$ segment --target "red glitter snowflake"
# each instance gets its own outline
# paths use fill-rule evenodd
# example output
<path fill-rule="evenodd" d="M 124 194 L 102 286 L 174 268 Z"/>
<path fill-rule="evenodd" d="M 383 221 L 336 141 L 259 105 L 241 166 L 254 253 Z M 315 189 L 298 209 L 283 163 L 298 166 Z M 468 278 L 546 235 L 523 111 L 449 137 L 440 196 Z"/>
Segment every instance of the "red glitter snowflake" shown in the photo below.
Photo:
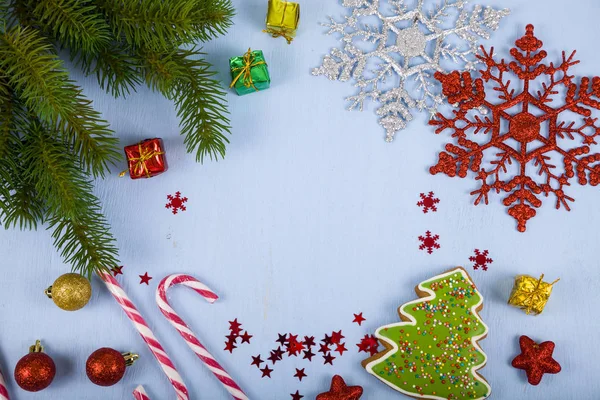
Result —
<path fill-rule="evenodd" d="M 437 242 L 439 239 L 439 235 L 432 235 L 430 231 L 426 231 L 425 236 L 419 236 L 418 240 L 422 242 L 422 243 L 419 247 L 420 250 L 424 250 L 427 249 L 428 254 L 432 254 L 434 248 L 439 250 L 440 246 Z"/>
<path fill-rule="evenodd" d="M 423 193 L 420 194 L 421 201 L 419 201 L 416 205 L 423 208 L 423 213 L 428 213 L 428 211 L 437 212 L 437 208 L 436 203 L 437 205 L 440 201 L 439 199 L 434 197 L 434 192 L 429 192 L 427 196 Z"/>
<path fill-rule="evenodd" d="M 527 221 L 536 215 L 536 209 L 542 206 L 541 196 L 555 195 L 557 210 L 562 206 L 569 212 L 569 202 L 575 201 L 564 192 L 571 179 L 576 177 L 581 185 L 590 184 L 594 186 L 600 184 L 600 154 L 590 152 L 600 133 L 596 118 L 592 118 L 592 110 L 600 110 L 600 77 L 583 78 L 577 83 L 568 70 L 578 63 L 573 52 L 568 58 L 563 51 L 562 60 L 558 65 L 544 63 L 548 53 L 542 49 L 543 43 L 534 36 L 534 27 L 528 24 L 525 36 L 517 40 L 510 53 L 514 61 L 496 61 L 493 48 L 488 54 L 484 48 L 478 57 L 487 67 L 479 72 L 481 77 L 474 80 L 468 72 L 436 73 L 450 104 L 458 106 L 452 119 L 440 114 L 429 123 L 438 127 L 436 133 L 449 129 L 459 145 L 447 144 L 436 165 L 430 169 L 431 174 L 443 173 L 451 177 L 458 176 L 465 179 L 469 170 L 477 174 L 479 188 L 470 194 L 476 195 L 475 206 L 483 200 L 487 205 L 489 192 L 506 193 L 503 203 L 508 208 L 508 214 L 517 220 L 519 231 L 525 232 Z M 517 77 L 522 83 L 522 88 L 512 88 L 510 76 Z M 567 122 L 562 119 L 569 114 L 577 117 L 578 122 Z M 560 97 L 560 104 L 551 107 L 550 103 Z M 561 164 L 562 172 L 555 170 Z M 537 178 L 531 169 L 537 170 Z M 487 164 L 482 166 L 485 157 Z"/>
<path fill-rule="evenodd" d="M 181 197 L 181 193 L 179 191 L 175 193 L 175 196 L 169 195 L 167 197 L 169 201 L 169 203 L 167 203 L 165 207 L 168 209 L 172 209 L 172 214 L 177 214 L 178 210 L 185 211 L 186 211 L 186 206 L 183 204 L 188 201 L 188 197 Z"/>
<path fill-rule="evenodd" d="M 474 250 L 475 255 L 470 257 L 469 260 L 474 263 L 473 268 L 476 270 L 480 268 L 483 268 L 481 269 L 485 271 L 489 270 L 487 265 L 493 263 L 492 259 L 488 257 L 489 253 L 488 250 L 484 250 L 483 252 L 479 252 L 481 251 L 477 249 Z"/>

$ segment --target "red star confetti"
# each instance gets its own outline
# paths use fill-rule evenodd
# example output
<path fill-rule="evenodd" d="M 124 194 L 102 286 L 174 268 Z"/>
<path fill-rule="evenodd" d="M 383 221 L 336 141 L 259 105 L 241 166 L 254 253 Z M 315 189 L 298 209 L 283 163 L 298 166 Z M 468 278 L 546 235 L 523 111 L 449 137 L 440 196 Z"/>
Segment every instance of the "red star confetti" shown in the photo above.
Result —
<path fill-rule="evenodd" d="M 241 341 L 241 343 L 246 343 L 250 344 L 250 340 L 253 336 L 248 334 L 247 330 L 246 332 L 245 330 L 244 334 L 240 335 Z"/>
<path fill-rule="evenodd" d="M 301 400 L 304 396 L 298 393 L 300 392 L 297 390 L 296 393 L 292 394 L 290 394 L 292 398 L 292 400 Z"/>
<path fill-rule="evenodd" d="M 241 329 L 242 324 L 237 321 L 237 318 L 233 320 L 235 321 L 229 321 L 230 326 L 229 330 L 230 330 L 232 334 L 239 335 L 239 334 L 241 331 L 240 327 Z"/>
<path fill-rule="evenodd" d="M 279 360 L 282 360 L 285 353 L 281 348 L 282 347 L 279 347 L 272 352 L 277 356 Z"/>
<path fill-rule="evenodd" d="M 260 354 L 257 356 L 252 356 L 252 361 L 251 365 L 256 365 L 260 370 L 260 365 L 264 362 L 261 358 Z"/>
<path fill-rule="evenodd" d="M 596 186 L 600 183 L 600 153 L 594 153 L 600 131 L 597 118 L 593 118 L 593 110 L 600 110 L 600 77 L 582 77 L 578 82 L 570 69 L 579 62 L 573 51 L 568 58 L 564 52 L 559 63 L 547 62 L 548 52 L 542 49 L 544 43 L 534 35 L 534 25 L 527 25 L 525 35 L 516 41 L 510 52 L 513 60 L 507 62 L 494 56 L 494 49 L 487 51 L 483 48 L 479 57 L 484 67 L 475 80 L 468 72 L 435 73 L 450 104 L 457 104 L 452 118 L 439 113 L 429 124 L 437 126 L 436 133 L 450 130 L 458 145 L 448 143 L 439 156 L 438 163 L 430 169 L 431 174 L 442 173 L 450 177 L 466 178 L 469 171 L 474 174 L 480 188 L 470 193 L 476 197 L 474 204 L 488 203 L 488 195 L 504 193 L 503 203 L 508 209 L 508 214 L 516 220 L 518 231 L 525 232 L 527 221 L 536 216 L 536 208 L 542 207 L 542 196 L 554 196 L 556 209 L 563 207 L 568 211 L 574 199 L 566 193 L 572 179 L 577 178 L 578 184 Z M 516 85 L 510 81 L 514 75 L 520 80 Z"/>
<path fill-rule="evenodd" d="M 277 356 L 277 355 L 273 350 L 272 352 L 271 350 L 270 355 L 267 359 L 274 365 L 276 364 L 276 362 L 281 360 L 281 358 Z"/>
<path fill-rule="evenodd" d="M 315 353 L 311 353 L 313 352 L 309 349 L 309 350 L 304 351 L 304 354 L 303 359 L 309 359 L 307 360 L 312 361 L 312 357 L 315 356 Z"/>
<path fill-rule="evenodd" d="M 439 235 L 432 235 L 430 231 L 427 231 L 425 235 L 426 236 L 419 236 L 418 240 L 422 242 L 422 243 L 419 247 L 420 250 L 424 250 L 427 249 L 428 254 L 432 254 L 434 248 L 435 249 L 440 249 L 440 245 L 436 242 L 439 240 Z"/>
<path fill-rule="evenodd" d="M 376 338 L 372 335 L 365 335 L 359 344 L 357 344 L 358 348 L 359 348 L 358 352 L 366 352 L 371 354 L 369 355 L 372 355 L 377 354 L 378 350 L 379 344 Z"/>
<path fill-rule="evenodd" d="M 343 352 L 347 351 L 347 348 L 345 347 L 345 343 L 340 343 L 336 345 L 336 349 L 335 351 L 339 352 L 340 355 L 343 355 Z"/>
<path fill-rule="evenodd" d="M 228 342 L 236 343 L 238 338 L 239 338 L 239 335 L 233 334 L 233 333 L 229 335 L 224 336 L 228 339 Z"/>
<path fill-rule="evenodd" d="M 237 346 L 233 343 L 235 342 L 228 341 L 226 343 L 225 341 L 225 346 L 224 350 L 230 352 L 231 354 L 236 347 L 237 349 Z"/>
<path fill-rule="evenodd" d="M 331 344 L 331 337 L 326 334 L 325 333 L 324 339 L 323 339 L 320 341 L 326 344 Z"/>
<path fill-rule="evenodd" d="M 278 334 L 279 338 L 275 341 L 277 342 L 281 344 L 281 345 L 285 345 L 287 341 L 287 335 L 285 334 Z"/>
<path fill-rule="evenodd" d="M 333 360 L 337 357 L 332 356 L 331 353 L 328 353 L 324 355 L 323 354 L 324 364 L 328 364 L 333 365 Z"/>
<path fill-rule="evenodd" d="M 308 337 L 310 336 L 304 336 L 304 342 L 305 346 L 310 347 L 315 346 L 315 338 L 314 336 Z"/>
<path fill-rule="evenodd" d="M 332 332 L 332 333 L 330 341 L 331 344 L 339 344 L 343 338 L 346 338 L 342 335 L 342 331 L 341 330 L 337 332 Z"/>
<path fill-rule="evenodd" d="M 367 320 L 363 317 L 363 313 L 362 312 L 358 314 L 353 314 L 354 316 L 354 320 L 351 322 L 356 323 L 360 326 L 363 324 L 361 323 Z"/>
<path fill-rule="evenodd" d="M 147 272 L 143 275 L 139 275 L 140 279 L 141 279 L 140 284 L 146 283 L 144 284 L 149 285 L 149 281 L 153 278 L 150 276 L 149 276 Z"/>
<path fill-rule="evenodd" d="M 439 199 L 434 197 L 434 192 L 429 192 L 427 196 L 423 193 L 420 194 L 421 200 L 416 205 L 423 208 L 423 213 L 427 213 L 431 210 L 433 212 L 437 212 L 437 206 L 436 206 L 440 201 Z"/>
<path fill-rule="evenodd" d="M 122 272 L 123 266 L 116 266 L 111 269 L 111 270 L 113 274 L 115 277 L 120 274 L 124 274 Z"/>
<path fill-rule="evenodd" d="M 304 368 L 300 369 L 296 368 L 296 374 L 295 372 L 294 377 L 296 377 L 300 380 L 298 381 L 302 381 L 303 378 L 307 376 L 304 371 L 306 370 Z"/>
<path fill-rule="evenodd" d="M 319 394 L 316 398 L 316 400 L 359 400 L 363 393 L 362 387 L 358 386 L 347 386 L 345 382 L 341 376 L 335 375 L 332 380 L 329 392 Z"/>
<path fill-rule="evenodd" d="M 328 344 L 323 343 L 325 344 L 321 344 L 320 347 L 319 352 L 324 354 L 329 352 L 331 351 Z"/>
<path fill-rule="evenodd" d="M 273 369 L 270 369 L 267 364 L 267 366 L 265 366 L 265 368 L 259 370 L 263 373 L 262 374 L 261 378 L 262 378 L 266 377 L 271 378 L 271 372 L 273 372 Z"/>
<path fill-rule="evenodd" d="M 181 193 L 179 191 L 175 193 L 175 196 L 169 195 L 167 197 L 169 201 L 165 206 L 165 208 L 170 209 L 171 209 L 173 214 L 177 214 L 178 210 L 185 211 L 186 211 L 186 206 L 183 204 L 188 201 L 188 197 L 181 197 Z"/>
<path fill-rule="evenodd" d="M 489 253 L 488 250 L 483 250 L 485 251 L 481 252 L 477 249 L 474 250 L 475 255 L 470 257 L 469 260 L 474 263 L 473 268 L 475 270 L 482 268 L 482 270 L 487 271 L 488 269 L 488 264 L 494 263 L 492 259 L 488 257 Z"/>
<path fill-rule="evenodd" d="M 555 346 L 554 342 L 548 341 L 538 344 L 526 336 L 521 336 L 519 342 L 521 350 L 521 354 L 514 358 L 511 365 L 516 368 L 525 370 L 527 375 L 528 381 L 531 385 L 538 385 L 545 373 L 555 374 L 561 372 L 561 366 L 552 356 Z"/>

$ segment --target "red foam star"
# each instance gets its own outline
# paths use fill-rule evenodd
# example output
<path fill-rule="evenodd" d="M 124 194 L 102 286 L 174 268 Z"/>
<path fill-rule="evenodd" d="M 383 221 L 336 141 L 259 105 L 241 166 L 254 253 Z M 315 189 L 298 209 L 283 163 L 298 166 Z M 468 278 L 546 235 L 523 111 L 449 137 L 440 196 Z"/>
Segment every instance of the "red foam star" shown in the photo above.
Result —
<path fill-rule="evenodd" d="M 301 369 L 296 368 L 296 374 L 295 372 L 294 377 L 296 377 L 300 380 L 298 381 L 302 381 L 303 378 L 307 376 L 304 371 L 306 370 L 304 369 L 305 368 Z"/>
<path fill-rule="evenodd" d="M 261 378 L 262 378 L 266 377 L 271 378 L 271 372 L 273 372 L 273 369 L 270 369 L 267 364 L 267 366 L 265 366 L 265 368 L 259 370 L 263 373 L 262 374 Z"/>
<path fill-rule="evenodd" d="M 241 331 L 240 327 L 241 329 L 242 324 L 237 321 L 237 318 L 232 321 L 229 321 L 230 327 L 229 329 L 232 333 L 238 335 Z"/>
<path fill-rule="evenodd" d="M 343 338 L 346 338 L 342 335 L 342 331 L 341 330 L 337 332 L 332 332 L 331 338 L 331 342 L 332 344 L 336 344 L 340 343 Z"/>
<path fill-rule="evenodd" d="M 292 398 L 292 400 L 301 400 L 304 396 L 299 394 L 299 392 L 297 389 L 296 393 L 292 394 L 290 394 Z"/>
<path fill-rule="evenodd" d="M 237 349 L 237 346 L 231 341 L 227 341 L 226 343 L 225 341 L 225 346 L 224 350 L 230 352 L 231 354 L 236 347 Z"/>
<path fill-rule="evenodd" d="M 254 336 L 253 335 L 249 335 L 247 331 L 246 331 L 240 336 L 241 338 L 241 343 L 250 343 L 250 339 Z"/>
<path fill-rule="evenodd" d="M 337 357 L 332 356 L 331 353 L 326 353 L 328 354 L 323 355 L 324 361 L 324 365 L 327 364 L 333 365 L 333 360 Z"/>
<path fill-rule="evenodd" d="M 123 266 L 116 266 L 111 269 L 111 270 L 113 273 L 113 274 L 115 277 L 120 274 L 124 274 L 122 272 Z"/>
<path fill-rule="evenodd" d="M 252 361 L 251 365 L 256 365 L 259 369 L 260 367 L 260 365 L 264 362 L 261 358 L 260 353 L 259 355 L 255 357 L 256 356 L 251 356 L 253 361 Z"/>
<path fill-rule="evenodd" d="M 362 312 L 358 314 L 353 314 L 354 316 L 354 320 L 351 322 L 356 323 L 360 326 L 361 326 L 362 322 L 363 322 L 366 320 L 363 316 L 363 314 Z"/>
<path fill-rule="evenodd" d="M 329 392 L 322 393 L 317 396 L 315 400 L 359 400 L 363 393 L 362 387 L 358 386 L 347 386 L 342 377 L 336 374 L 332 379 L 332 380 Z"/>
<path fill-rule="evenodd" d="M 147 272 L 143 275 L 139 275 L 140 279 L 141 279 L 140 284 L 146 283 L 144 284 L 149 285 L 149 281 L 153 278 L 149 276 Z"/>
<path fill-rule="evenodd" d="M 554 342 L 548 341 L 538 344 L 528 337 L 523 335 L 519 340 L 521 350 L 521 354 L 514 358 L 511 365 L 516 368 L 525 370 L 527 375 L 528 381 L 531 385 L 538 385 L 541 381 L 543 374 L 548 373 L 555 374 L 561 371 L 561 366 L 552 356 L 555 346 Z"/>

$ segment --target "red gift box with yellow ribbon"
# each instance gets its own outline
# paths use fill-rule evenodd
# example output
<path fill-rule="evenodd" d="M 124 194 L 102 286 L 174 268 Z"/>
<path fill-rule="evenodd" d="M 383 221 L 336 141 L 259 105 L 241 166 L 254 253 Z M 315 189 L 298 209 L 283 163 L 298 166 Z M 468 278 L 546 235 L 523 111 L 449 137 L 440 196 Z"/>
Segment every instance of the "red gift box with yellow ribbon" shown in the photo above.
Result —
<path fill-rule="evenodd" d="M 126 146 L 124 149 L 127 159 L 129 167 L 129 172 L 131 179 L 150 178 L 165 172 L 168 168 L 162 139 L 157 138 L 147 139 L 134 145 Z"/>

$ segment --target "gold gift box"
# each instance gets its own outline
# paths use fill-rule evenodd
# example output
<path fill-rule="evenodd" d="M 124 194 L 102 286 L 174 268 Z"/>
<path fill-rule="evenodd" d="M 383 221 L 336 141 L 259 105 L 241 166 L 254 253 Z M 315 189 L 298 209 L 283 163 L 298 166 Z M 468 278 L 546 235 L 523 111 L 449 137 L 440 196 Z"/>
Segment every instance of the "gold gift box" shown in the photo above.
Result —
<path fill-rule="evenodd" d="M 283 37 L 287 40 L 288 44 L 291 43 L 296 34 L 300 16 L 300 4 L 292 2 L 288 2 L 279 0 L 269 0 L 266 21 L 266 26 L 268 28 L 264 31 L 275 37 Z"/>
<path fill-rule="evenodd" d="M 544 274 L 539 279 L 526 275 L 520 275 L 515 278 L 514 286 L 508 302 L 509 304 L 522 309 L 528 314 L 532 312 L 535 314 L 540 314 L 544 309 L 551 294 L 554 285 L 558 280 L 551 283 L 544 282 L 543 280 Z"/>

